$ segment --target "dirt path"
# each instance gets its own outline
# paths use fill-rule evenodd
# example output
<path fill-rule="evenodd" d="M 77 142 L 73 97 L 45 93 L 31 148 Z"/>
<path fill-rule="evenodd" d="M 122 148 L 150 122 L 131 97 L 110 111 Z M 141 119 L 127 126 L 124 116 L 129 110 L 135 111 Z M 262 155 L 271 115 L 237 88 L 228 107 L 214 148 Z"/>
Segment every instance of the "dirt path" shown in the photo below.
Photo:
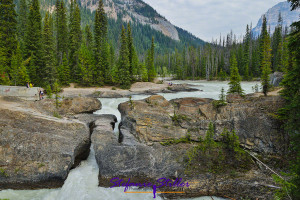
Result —
<path fill-rule="evenodd" d="M 276 96 L 280 95 L 279 92 L 283 89 L 281 88 L 279 89 L 277 89 L 273 91 L 268 93 L 267 95 L 270 96 Z M 259 97 L 265 95 L 261 92 L 257 93 L 254 93 L 253 97 Z"/>

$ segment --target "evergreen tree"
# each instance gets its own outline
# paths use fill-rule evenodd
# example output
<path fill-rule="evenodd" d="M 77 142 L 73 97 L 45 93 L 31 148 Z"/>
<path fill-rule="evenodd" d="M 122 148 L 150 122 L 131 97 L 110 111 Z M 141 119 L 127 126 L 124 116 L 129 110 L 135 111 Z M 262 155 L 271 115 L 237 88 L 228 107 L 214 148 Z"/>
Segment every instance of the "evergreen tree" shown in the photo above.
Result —
<path fill-rule="evenodd" d="M 230 77 L 229 88 L 228 93 L 236 93 L 240 95 L 243 95 L 243 91 L 241 87 L 241 78 L 238 71 L 236 57 L 237 56 L 233 55 L 231 61 L 230 73 Z"/>
<path fill-rule="evenodd" d="M 244 44 L 244 54 L 243 59 L 244 57 L 243 64 L 243 70 L 244 78 L 245 80 L 249 80 L 249 55 L 250 47 L 251 37 L 249 27 L 249 25 L 247 25 L 246 30 L 246 32 Z"/>
<path fill-rule="evenodd" d="M 147 65 L 148 71 L 148 81 L 151 82 L 153 81 L 156 76 L 156 73 L 154 63 L 154 37 L 152 37 L 152 40 L 151 47 L 148 53 L 148 59 L 147 57 L 148 63 L 148 67 Z"/>
<path fill-rule="evenodd" d="M 270 38 L 268 33 L 266 31 L 265 36 L 261 42 L 263 45 L 261 51 L 262 49 L 262 54 L 263 56 L 261 62 L 262 70 L 261 83 L 263 88 L 263 92 L 265 96 L 266 96 L 269 91 L 270 87 L 270 81 L 269 76 L 271 72 L 271 43 Z"/>
<path fill-rule="evenodd" d="M 18 44 L 17 49 L 15 54 L 13 54 L 11 63 L 12 71 L 11 76 L 11 80 L 12 84 L 16 85 L 20 85 L 24 86 L 28 81 L 29 83 L 29 78 L 26 67 L 25 66 L 22 57 L 20 46 Z"/>
<path fill-rule="evenodd" d="M 88 49 L 85 43 L 84 42 L 81 46 L 79 54 L 79 58 L 80 70 L 81 71 L 80 76 L 81 77 L 80 82 L 83 85 L 87 86 L 91 86 L 93 82 L 93 67 L 94 69 L 93 62 L 93 55 L 92 51 L 88 50 Z"/>
<path fill-rule="evenodd" d="M 52 26 L 53 21 L 50 15 L 49 17 L 49 13 L 46 13 L 46 15 L 44 19 L 44 24 L 42 36 L 43 36 L 43 54 L 42 52 L 43 58 L 43 66 L 39 68 L 39 71 L 43 80 L 42 86 L 46 86 L 48 85 L 53 86 L 54 83 L 56 78 L 55 58 L 54 49 L 53 24 Z"/>
<path fill-rule="evenodd" d="M 56 3 L 55 8 L 56 22 L 55 20 L 56 34 L 56 58 L 58 66 L 62 64 L 63 60 L 63 56 L 68 54 L 68 33 L 66 9 L 63 1 L 57 0 Z"/>
<path fill-rule="evenodd" d="M 283 46 L 282 41 L 282 18 L 280 13 L 278 19 L 278 24 L 275 29 L 273 36 L 272 47 L 272 67 L 273 71 L 277 71 L 282 68 L 282 50 Z"/>
<path fill-rule="evenodd" d="M 118 68 L 119 78 L 119 82 L 121 86 L 121 88 L 127 89 L 130 88 L 131 82 L 129 70 L 130 65 L 129 62 L 129 54 L 127 45 L 127 41 L 126 32 L 124 26 L 122 28 L 121 41 L 121 45 L 119 55 L 119 64 Z"/>
<path fill-rule="evenodd" d="M 81 19 L 80 10 L 78 5 L 75 0 L 71 0 L 70 12 L 69 25 L 69 63 L 71 74 L 71 79 L 77 82 L 80 78 L 79 54 L 79 51 L 81 43 Z"/>
<path fill-rule="evenodd" d="M 43 66 L 42 45 L 41 38 L 42 40 L 42 18 L 41 18 L 39 2 L 38 0 L 32 0 L 31 5 L 30 3 L 29 13 L 27 21 L 27 29 L 25 35 L 25 57 L 27 58 L 31 57 L 29 70 L 29 74 L 31 81 L 32 81 L 36 84 L 41 82 L 40 74 L 39 72 L 39 68 Z"/>
<path fill-rule="evenodd" d="M 91 31 L 91 27 L 88 25 L 86 25 L 85 30 L 85 42 L 86 46 L 90 51 L 92 48 L 93 40 L 93 36 Z"/>
<path fill-rule="evenodd" d="M 291 163 L 291 170 L 297 175 L 292 179 L 292 183 L 297 187 L 292 189 L 292 199 L 300 199 L 300 142 L 300 111 L 300 73 L 300 21 L 299 21 L 292 24 L 292 32 L 289 37 L 289 42 L 288 46 L 290 54 L 290 59 L 292 61 L 286 70 L 286 74 L 283 81 L 282 80 L 283 90 L 281 91 L 281 95 L 286 101 L 284 108 L 280 109 L 280 117 L 284 120 L 285 124 L 285 130 L 287 134 L 291 137 L 291 149 L 295 155 Z M 291 1 L 292 2 L 293 10 L 300 7 L 299 1 Z"/>
<path fill-rule="evenodd" d="M 70 75 L 69 77 L 70 73 L 70 70 L 68 61 L 66 53 L 64 53 L 63 58 L 62 64 L 58 67 L 57 71 L 58 75 L 58 79 L 61 85 L 69 85 Z"/>
<path fill-rule="evenodd" d="M 109 46 L 107 42 L 107 19 L 104 8 L 103 2 L 104 1 L 100 0 L 96 11 L 94 25 L 94 37 L 95 43 L 94 41 L 95 49 L 95 64 L 96 62 L 95 69 L 95 73 L 94 77 L 96 82 L 101 85 L 105 82 L 109 84 L 111 77 L 109 77 L 109 59 L 108 61 L 109 55 Z"/>
<path fill-rule="evenodd" d="M 262 25 L 261 34 L 259 40 L 259 46 L 260 58 L 259 62 L 261 69 L 262 67 L 262 62 L 263 62 L 265 46 L 265 42 L 269 36 L 267 28 L 267 20 L 265 15 L 263 15 L 263 21 Z"/>
<path fill-rule="evenodd" d="M 148 82 L 148 73 L 146 65 L 143 63 L 140 64 L 141 74 L 141 80 L 144 82 Z"/>
<path fill-rule="evenodd" d="M 18 16 L 17 18 L 17 22 L 18 38 L 21 50 L 23 53 L 25 46 L 24 41 L 26 32 L 26 28 L 28 15 L 28 7 L 26 1 L 27 0 L 20 0 L 20 1 L 17 12 Z"/>
<path fill-rule="evenodd" d="M 222 103 L 226 103 L 226 97 L 224 87 L 222 87 L 221 91 L 221 95 L 220 93 L 219 98 Z"/>
<path fill-rule="evenodd" d="M 17 16 L 15 9 L 15 5 L 12 0 L 0 0 L 0 45 L 1 53 L 0 66 L 2 66 L 6 72 L 7 74 L 11 73 L 11 60 L 13 53 L 14 53 L 17 46 L 16 34 L 17 22 L 16 18 Z"/>
<path fill-rule="evenodd" d="M 175 63 L 176 75 L 176 79 L 183 80 L 183 72 L 181 58 L 179 54 L 177 49 L 175 49 Z"/>
<path fill-rule="evenodd" d="M 138 65 L 139 64 L 138 57 L 136 53 L 136 51 L 133 43 L 133 39 L 131 31 L 131 27 L 129 23 L 128 22 L 127 33 L 127 42 L 129 54 L 129 65 L 130 63 L 129 71 L 132 80 L 134 79 L 134 75 L 137 75 Z"/>
<path fill-rule="evenodd" d="M 211 122 L 210 121 L 208 129 L 206 133 L 205 140 L 204 139 L 205 146 L 207 150 L 210 150 L 210 148 L 214 147 L 216 144 L 214 140 L 215 131 L 214 124 Z"/>

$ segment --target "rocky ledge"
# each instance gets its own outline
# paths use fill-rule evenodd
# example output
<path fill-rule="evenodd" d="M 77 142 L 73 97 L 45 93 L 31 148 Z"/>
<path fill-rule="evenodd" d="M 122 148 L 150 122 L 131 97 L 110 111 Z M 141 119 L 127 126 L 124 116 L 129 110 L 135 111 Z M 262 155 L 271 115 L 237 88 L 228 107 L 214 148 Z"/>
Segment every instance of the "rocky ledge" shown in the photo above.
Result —
<path fill-rule="evenodd" d="M 140 101 L 131 101 L 118 105 L 122 116 L 122 121 L 119 127 L 120 134 L 115 134 L 112 128 L 106 129 L 99 128 L 94 129 L 92 139 L 99 168 L 99 186 L 111 186 L 110 180 L 115 177 L 130 178 L 132 182 L 142 182 L 155 181 L 159 178 L 166 177 L 174 180 L 178 177 L 193 183 L 190 187 L 185 189 L 184 197 L 204 196 L 204 195 L 227 196 L 232 198 L 271 199 L 274 191 L 273 181 L 269 174 L 244 151 L 238 153 L 239 156 L 235 159 L 236 154 L 229 151 L 221 144 L 214 150 L 206 152 L 203 157 L 193 157 L 193 153 L 202 148 L 210 123 L 214 123 L 214 140 L 219 144 L 222 140 L 224 127 L 230 131 L 234 130 L 239 139 L 240 148 L 253 153 L 259 157 L 278 155 L 283 152 L 284 140 L 278 121 L 271 116 L 283 102 L 279 96 L 254 98 L 249 97 L 232 101 L 232 103 L 218 107 L 213 99 L 186 98 L 167 101 L 161 96 L 156 95 Z M 193 163 L 188 162 L 193 158 Z M 169 194 L 170 198 L 175 197 Z M 207 164 L 212 161 L 211 165 Z"/>
<path fill-rule="evenodd" d="M 16 99 L 0 99 L 1 103 L 0 110 L 0 190 L 5 189 L 26 189 L 49 188 L 54 188 L 62 186 L 70 170 L 78 165 L 80 161 L 88 158 L 91 141 L 90 137 L 96 120 L 104 120 L 105 116 L 99 116 L 87 114 L 81 114 L 70 117 L 58 118 L 53 116 L 52 112 L 56 111 L 54 100 L 45 100 L 37 102 L 29 102 Z M 65 115 L 80 113 L 90 112 L 96 109 L 101 109 L 100 101 L 87 98 L 76 98 L 62 101 L 61 105 L 58 109 L 60 114 Z"/>
<path fill-rule="evenodd" d="M 98 100 L 94 98 L 88 97 L 74 97 L 72 98 L 65 98 L 60 100 L 50 99 L 45 99 L 41 101 L 32 102 L 30 107 L 33 107 L 47 114 L 52 114 L 56 112 L 61 115 L 66 115 L 68 116 L 76 114 L 85 113 L 92 113 L 102 108 L 101 102 Z"/>

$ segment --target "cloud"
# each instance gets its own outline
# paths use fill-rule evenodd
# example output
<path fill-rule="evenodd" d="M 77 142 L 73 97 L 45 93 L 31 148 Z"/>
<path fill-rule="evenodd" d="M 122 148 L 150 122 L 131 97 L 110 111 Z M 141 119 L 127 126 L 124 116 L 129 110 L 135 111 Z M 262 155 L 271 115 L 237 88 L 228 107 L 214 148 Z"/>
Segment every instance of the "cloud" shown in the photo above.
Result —
<path fill-rule="evenodd" d="M 159 14 L 166 17 L 169 21 L 175 25 L 187 30 L 202 39 L 209 41 L 213 38 L 218 39 L 220 35 L 224 36 L 232 30 L 237 36 L 244 34 L 247 24 L 253 23 L 253 27 L 255 26 L 258 20 L 267 10 L 283 0 L 232 0 L 228 1 L 224 0 L 142 0 L 157 10 Z"/>

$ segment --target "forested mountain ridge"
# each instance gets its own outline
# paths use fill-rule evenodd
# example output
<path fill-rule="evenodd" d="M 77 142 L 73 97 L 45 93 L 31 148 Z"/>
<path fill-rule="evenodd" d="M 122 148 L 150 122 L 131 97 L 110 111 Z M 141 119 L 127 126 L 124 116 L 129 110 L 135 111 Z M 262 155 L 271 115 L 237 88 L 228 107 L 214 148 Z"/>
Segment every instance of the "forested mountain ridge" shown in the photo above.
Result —
<path fill-rule="evenodd" d="M 278 16 L 280 13 L 283 20 L 282 23 L 283 28 L 284 27 L 289 27 L 293 22 L 298 21 L 300 13 L 300 9 L 291 11 L 291 3 L 286 1 L 285 1 L 277 4 L 268 10 L 264 15 L 265 15 L 268 22 L 268 26 L 270 26 L 270 33 L 273 34 L 278 23 Z M 262 25 L 263 21 L 263 15 L 259 20 L 256 26 L 256 27 L 253 28 L 252 32 L 254 36 L 258 36 L 261 32 Z"/>
<path fill-rule="evenodd" d="M 205 45 L 204 41 L 198 38 L 187 31 L 173 25 L 150 6 L 141 0 L 103 0 L 104 9 L 108 17 L 108 38 L 116 50 L 120 45 L 118 42 L 121 32 L 121 27 L 127 23 L 130 22 L 132 26 L 132 33 L 134 40 L 134 42 L 140 56 L 144 54 L 150 45 L 152 36 L 154 36 L 155 40 L 156 51 L 159 53 L 172 51 L 176 48 L 181 50 L 186 46 L 194 46 Z M 83 29 L 87 25 L 93 26 L 93 20 L 95 16 L 95 11 L 98 6 L 99 0 L 77 0 L 81 13 L 81 24 Z M 55 0 L 40 0 L 42 17 L 48 11 L 51 13 L 55 11 Z M 63 0 L 68 9 L 70 5 L 70 1 L 66 0 Z M 18 8 L 20 0 L 14 0 L 14 1 Z"/>

